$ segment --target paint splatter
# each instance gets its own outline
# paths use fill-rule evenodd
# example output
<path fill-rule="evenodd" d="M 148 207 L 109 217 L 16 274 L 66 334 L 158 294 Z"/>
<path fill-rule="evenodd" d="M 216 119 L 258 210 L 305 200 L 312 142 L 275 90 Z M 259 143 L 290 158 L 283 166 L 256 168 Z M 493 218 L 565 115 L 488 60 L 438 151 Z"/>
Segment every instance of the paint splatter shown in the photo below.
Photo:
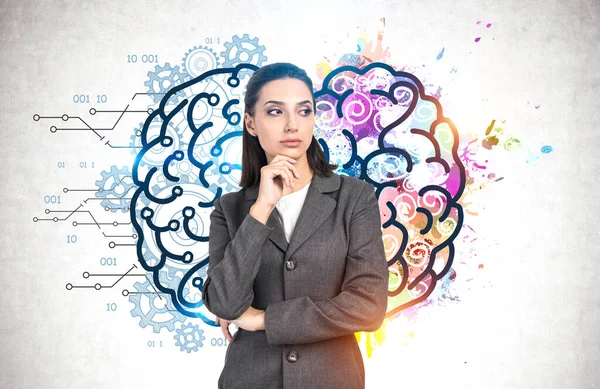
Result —
<path fill-rule="evenodd" d="M 442 49 L 439 53 L 436 58 L 437 58 L 437 60 L 443 59 L 442 58 L 444 54 L 445 48 L 442 48 Z"/>
<path fill-rule="evenodd" d="M 482 141 L 482 145 L 485 149 L 490 150 L 495 146 L 499 144 L 499 139 L 494 135 L 487 137 L 483 140 Z"/>
<path fill-rule="evenodd" d="M 481 36 L 477 37 L 476 37 L 474 41 L 475 42 L 477 43 L 478 42 L 481 40 Z M 487 23 L 486 28 L 490 28 L 492 24 L 493 23 Z M 477 23 L 475 24 L 480 25 L 481 23 L 481 21 L 477 21 Z M 492 39 L 494 39 L 493 37 Z"/>
<path fill-rule="evenodd" d="M 553 151 L 553 150 L 552 146 L 548 145 L 546 145 L 542 147 L 541 150 L 542 153 L 547 154 Z"/>
<path fill-rule="evenodd" d="M 514 151 L 518 150 L 521 146 L 521 142 L 517 139 L 513 137 L 508 137 L 504 143 L 504 149 L 507 151 Z"/>
<path fill-rule="evenodd" d="M 485 134 L 486 136 L 489 135 L 492 130 L 495 123 L 495 118 L 491 123 L 486 130 Z"/>

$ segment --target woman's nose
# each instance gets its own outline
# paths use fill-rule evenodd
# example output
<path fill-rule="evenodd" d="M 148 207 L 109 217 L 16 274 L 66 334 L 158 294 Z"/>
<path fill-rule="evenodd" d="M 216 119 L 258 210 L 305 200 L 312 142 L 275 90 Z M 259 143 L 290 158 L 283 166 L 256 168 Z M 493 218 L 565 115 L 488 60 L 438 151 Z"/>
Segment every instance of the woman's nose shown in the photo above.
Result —
<path fill-rule="evenodd" d="M 298 128 L 298 122 L 297 118 L 294 117 L 294 115 L 290 115 L 287 125 L 287 131 L 296 131 Z"/>

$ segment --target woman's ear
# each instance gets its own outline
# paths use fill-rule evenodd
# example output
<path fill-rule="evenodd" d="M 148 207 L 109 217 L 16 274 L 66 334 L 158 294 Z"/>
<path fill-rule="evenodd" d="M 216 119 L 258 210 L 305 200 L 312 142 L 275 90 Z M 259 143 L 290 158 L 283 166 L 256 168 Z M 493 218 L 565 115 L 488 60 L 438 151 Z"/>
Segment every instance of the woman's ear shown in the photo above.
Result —
<path fill-rule="evenodd" d="M 247 113 L 245 113 L 244 116 L 244 118 L 246 126 L 247 131 L 253 136 L 256 136 L 255 131 L 254 122 L 252 117 Z"/>

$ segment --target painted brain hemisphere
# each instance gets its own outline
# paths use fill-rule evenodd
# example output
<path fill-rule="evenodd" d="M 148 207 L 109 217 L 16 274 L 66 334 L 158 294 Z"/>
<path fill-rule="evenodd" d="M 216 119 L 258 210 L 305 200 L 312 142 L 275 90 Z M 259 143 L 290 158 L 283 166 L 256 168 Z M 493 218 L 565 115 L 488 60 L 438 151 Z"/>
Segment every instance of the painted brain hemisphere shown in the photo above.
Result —
<path fill-rule="evenodd" d="M 375 186 L 381 213 L 384 240 L 390 273 L 388 316 L 425 300 L 435 288 L 437 281 L 449 274 L 454 252 L 453 240 L 461 228 L 463 216 L 462 209 L 457 202 L 464 188 L 464 168 L 457 153 L 459 139 L 454 124 L 443 116 L 441 105 L 435 98 L 425 95 L 423 85 L 413 74 L 397 71 L 385 64 L 374 63 L 361 69 L 347 66 L 336 69 L 325 78 L 322 89 L 316 92 L 317 117 L 315 134 L 328 155 L 329 162 L 339 163 L 344 173 L 367 181 Z"/>
<path fill-rule="evenodd" d="M 453 255 L 453 240 L 462 225 L 462 210 L 457 203 L 464 186 L 464 169 L 457 156 L 458 135 L 451 121 L 443 117 L 440 104 L 433 98 L 425 95 L 422 83 L 411 74 L 397 71 L 385 64 L 375 63 L 361 69 L 347 66 L 336 69 L 325 78 L 322 89 L 316 92 L 316 122 L 315 135 L 330 162 L 339 164 L 337 174 L 355 176 L 372 184 L 378 196 L 390 275 L 388 316 L 424 300 L 434 289 L 437 281 L 449 273 Z M 238 190 L 241 165 L 243 97 L 247 80 L 242 74 L 257 67 L 248 63 L 232 68 L 211 70 L 170 90 L 163 98 L 158 109 L 149 116 L 140 132 L 142 149 L 135 159 L 132 176 L 138 188 L 130 203 L 134 230 L 138 233 L 137 255 L 142 266 L 152 273 L 156 287 L 171 297 L 176 308 L 187 316 L 199 317 L 208 322 L 201 300 L 201 290 L 208 263 L 209 216 L 215 199 L 227 192 Z"/>

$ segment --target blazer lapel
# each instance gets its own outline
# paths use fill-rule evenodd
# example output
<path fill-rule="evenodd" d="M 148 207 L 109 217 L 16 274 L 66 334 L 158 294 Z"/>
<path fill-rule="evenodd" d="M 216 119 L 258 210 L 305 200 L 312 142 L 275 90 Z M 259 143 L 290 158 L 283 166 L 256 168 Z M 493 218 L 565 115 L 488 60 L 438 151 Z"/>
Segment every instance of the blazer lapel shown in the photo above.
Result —
<path fill-rule="evenodd" d="M 288 260 L 291 256 L 318 228 L 329 216 L 333 211 L 337 205 L 337 201 L 331 197 L 325 194 L 338 190 L 341 184 L 341 177 L 334 173 L 329 177 L 324 177 L 314 174 L 308 189 L 306 197 L 294 229 L 290 242 L 287 242 L 283 226 L 279 220 L 279 214 L 276 207 L 271 213 L 266 224 L 275 229 L 268 238 L 277 246 L 286 253 L 284 260 Z M 258 184 L 245 189 L 245 195 L 247 210 L 246 214 L 257 199 L 259 188 Z"/>
<path fill-rule="evenodd" d="M 282 250 L 285 252 L 288 248 L 288 244 L 284 229 L 279 219 L 280 215 L 276 207 L 271 213 L 267 221 L 267 225 L 275 229 L 270 235 L 269 239 Z"/>
<path fill-rule="evenodd" d="M 307 192 L 305 201 L 301 210 L 292 235 L 291 240 L 287 249 L 284 260 L 287 261 L 297 248 L 307 240 L 329 216 L 336 207 L 337 201 L 330 197 L 324 194 L 319 190 L 314 187 L 312 187 L 312 183 Z"/>

